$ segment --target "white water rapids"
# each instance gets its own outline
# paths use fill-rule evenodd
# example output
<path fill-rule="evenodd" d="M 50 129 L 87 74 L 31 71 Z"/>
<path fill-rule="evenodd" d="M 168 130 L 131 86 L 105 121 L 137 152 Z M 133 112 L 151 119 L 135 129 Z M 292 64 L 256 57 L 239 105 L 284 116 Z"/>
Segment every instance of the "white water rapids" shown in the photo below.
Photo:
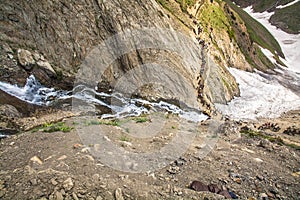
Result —
<path fill-rule="evenodd" d="M 48 88 L 43 86 L 37 81 L 33 75 L 32 75 L 27 78 L 27 82 L 24 87 L 20 87 L 6 83 L 0 81 L 0 89 L 11 95 L 16 97 L 31 104 L 42 105 L 49 106 L 55 102 L 59 102 L 61 100 L 71 99 L 73 98 L 78 99 L 90 104 L 103 106 L 106 107 L 112 111 L 112 113 L 103 114 L 101 117 L 102 119 L 107 118 L 122 118 L 132 116 L 139 116 L 142 114 L 146 114 L 150 112 L 149 108 L 150 106 L 152 111 L 166 111 L 174 114 L 178 114 L 180 117 L 193 122 L 199 122 L 207 119 L 208 116 L 195 109 L 182 109 L 175 105 L 168 103 L 164 101 L 155 102 L 151 102 L 146 100 L 135 98 L 130 99 L 125 97 L 119 93 L 114 93 L 110 94 L 102 92 L 98 92 L 93 89 L 87 87 L 83 85 L 79 85 L 74 88 L 73 91 L 68 91 L 56 90 L 53 88 Z M 112 100 L 113 98 L 117 104 L 111 104 Z"/>

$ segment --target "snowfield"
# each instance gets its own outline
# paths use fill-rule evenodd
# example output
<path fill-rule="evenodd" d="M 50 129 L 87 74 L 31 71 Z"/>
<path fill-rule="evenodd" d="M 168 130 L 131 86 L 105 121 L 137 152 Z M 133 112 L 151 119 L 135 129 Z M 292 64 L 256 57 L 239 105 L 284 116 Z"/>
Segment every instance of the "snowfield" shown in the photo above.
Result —
<path fill-rule="evenodd" d="M 251 73 L 232 68 L 229 69 L 230 73 L 236 78 L 241 92 L 241 96 L 235 98 L 226 105 L 222 104 L 216 104 L 216 108 L 224 114 L 229 116 L 234 119 L 256 119 L 261 117 L 270 118 L 279 117 L 281 114 L 290 110 L 295 110 L 300 109 L 300 34 L 293 35 L 285 32 L 272 25 L 269 21 L 270 17 L 275 13 L 262 12 L 264 13 L 254 13 L 252 7 L 248 7 L 243 9 L 251 16 L 267 28 L 269 32 L 273 35 L 280 45 L 285 56 L 285 59 L 281 58 L 288 68 L 283 67 L 275 70 L 279 74 L 275 75 L 266 74 L 258 71 L 255 73 Z M 272 53 L 268 50 L 260 47 L 262 51 L 268 58 L 271 62 L 276 63 Z M 282 8 L 287 7 L 299 1 L 300 0 L 296 0 L 287 5 L 279 7 Z"/>
<path fill-rule="evenodd" d="M 281 60 L 287 65 L 289 69 L 294 71 L 300 73 L 300 34 L 289 34 L 274 26 L 269 22 L 270 17 L 275 13 L 273 12 L 254 13 L 252 7 L 248 7 L 244 9 L 248 14 L 259 22 L 273 35 L 280 45 L 285 56 L 285 57 L 286 58 Z"/>
<path fill-rule="evenodd" d="M 264 77 L 257 73 L 253 73 L 247 72 L 233 68 L 229 68 L 230 73 L 235 77 L 240 88 L 241 96 L 234 99 L 226 105 L 222 104 L 216 104 L 216 108 L 224 114 L 229 116 L 234 119 L 256 119 L 262 117 L 274 118 L 279 116 L 286 111 L 300 109 L 300 96 L 290 90 L 279 83 L 277 80 L 266 74 L 262 74 L 266 76 Z"/>

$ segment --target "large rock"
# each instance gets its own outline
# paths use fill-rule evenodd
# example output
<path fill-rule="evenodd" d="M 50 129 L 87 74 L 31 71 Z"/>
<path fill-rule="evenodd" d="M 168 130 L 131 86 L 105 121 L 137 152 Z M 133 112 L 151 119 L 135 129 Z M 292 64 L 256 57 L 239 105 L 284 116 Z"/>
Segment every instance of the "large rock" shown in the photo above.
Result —
<path fill-rule="evenodd" d="M 48 75 L 51 76 L 55 76 L 56 74 L 56 73 L 48 61 L 43 61 L 41 60 L 37 62 L 37 64 L 41 69 L 45 70 Z"/>
<path fill-rule="evenodd" d="M 22 115 L 14 106 L 7 104 L 3 104 L 5 105 L 1 105 L 0 108 L 0 115 L 12 118 L 18 118 L 22 116 Z"/>
<path fill-rule="evenodd" d="M 35 63 L 35 61 L 30 51 L 22 49 L 18 49 L 17 54 L 18 52 L 18 60 L 22 67 L 23 67 L 27 70 L 31 70 L 33 67 Z"/>
<path fill-rule="evenodd" d="M 27 116 L 28 116 L 33 113 L 38 109 L 40 109 L 43 107 L 38 105 L 28 104 L 28 103 L 21 100 L 0 90 L 0 105 L 7 104 L 5 105 L 9 104 L 10 109 L 10 114 L 11 116 L 13 111 L 14 114 L 12 115 L 16 116 L 20 115 Z M 5 111 L 9 112 L 7 110 Z M 22 114 L 17 114 L 20 113 Z"/>

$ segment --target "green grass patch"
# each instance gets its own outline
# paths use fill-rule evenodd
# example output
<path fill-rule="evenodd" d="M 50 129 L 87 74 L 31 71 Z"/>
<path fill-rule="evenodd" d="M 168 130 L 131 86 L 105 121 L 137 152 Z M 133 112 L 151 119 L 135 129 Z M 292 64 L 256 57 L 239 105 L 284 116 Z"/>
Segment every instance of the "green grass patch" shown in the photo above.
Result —
<path fill-rule="evenodd" d="M 132 119 L 137 123 L 144 123 L 150 121 L 149 118 L 142 116 L 140 117 L 136 117 Z"/>
<path fill-rule="evenodd" d="M 232 33 L 232 31 L 229 20 L 227 18 L 222 8 L 219 4 L 210 4 L 206 3 L 201 7 L 198 18 L 204 29 L 205 30 L 203 31 L 210 32 L 210 28 L 216 29 L 220 31 L 223 30 L 227 31 L 228 33 Z"/>
<path fill-rule="evenodd" d="M 256 46 L 255 49 L 256 54 L 260 60 L 261 60 L 263 64 L 269 68 L 274 68 L 274 66 L 272 62 L 264 55 L 260 48 Z"/>
<path fill-rule="evenodd" d="M 297 150 L 300 150 L 300 146 L 299 146 L 295 144 L 289 143 L 290 144 L 285 143 L 285 145 Z"/>
<path fill-rule="evenodd" d="M 253 8 L 255 12 L 263 12 L 267 10 L 269 10 L 278 6 L 279 5 L 284 5 L 288 3 L 294 1 L 292 0 L 279 0 L 281 1 L 275 0 L 258 0 L 260 1 L 255 1 L 253 4 Z"/>
<path fill-rule="evenodd" d="M 69 132 L 74 128 L 69 126 L 68 126 L 63 122 L 58 122 L 56 123 L 47 123 L 41 126 L 37 127 L 33 129 L 32 128 L 32 132 L 35 132 L 40 131 L 49 133 L 61 131 L 62 132 Z"/>
<path fill-rule="evenodd" d="M 176 2 L 180 4 L 181 9 L 183 12 L 187 12 L 187 8 L 195 5 L 196 1 L 194 0 L 176 0 Z"/>
<path fill-rule="evenodd" d="M 125 135 L 122 135 L 119 139 L 121 140 L 119 141 L 128 142 L 131 140 Z"/>
<path fill-rule="evenodd" d="M 94 120 L 87 122 L 86 125 L 105 125 L 116 126 L 120 126 L 120 121 L 118 120 Z"/>
<path fill-rule="evenodd" d="M 279 136 L 271 136 L 263 134 L 262 132 L 256 131 L 250 129 L 248 130 L 241 130 L 240 133 L 249 137 L 254 138 L 263 138 L 268 140 L 273 143 L 275 143 L 279 145 L 283 145 L 288 146 L 297 150 L 300 150 L 300 146 L 290 143 L 284 142 L 282 138 Z"/>

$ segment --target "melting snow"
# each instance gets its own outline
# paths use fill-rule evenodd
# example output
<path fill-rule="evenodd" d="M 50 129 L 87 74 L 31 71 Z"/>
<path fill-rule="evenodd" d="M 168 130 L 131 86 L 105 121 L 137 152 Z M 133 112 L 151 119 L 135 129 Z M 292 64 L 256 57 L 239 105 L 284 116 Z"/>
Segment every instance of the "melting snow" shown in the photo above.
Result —
<path fill-rule="evenodd" d="M 289 69 L 294 71 L 296 72 L 300 72 L 300 34 L 289 34 L 274 26 L 269 22 L 270 17 L 275 13 L 273 12 L 254 13 L 252 8 L 251 6 L 244 9 L 247 13 L 267 28 L 269 32 L 273 35 L 280 45 L 285 56 L 285 57 L 286 58 L 281 60 L 287 65 Z"/>
<path fill-rule="evenodd" d="M 292 5 L 300 1 L 300 0 L 296 0 L 294 1 L 289 3 L 285 5 L 280 5 L 275 8 L 281 9 Z"/>
<path fill-rule="evenodd" d="M 235 119 L 255 119 L 261 117 L 267 117 L 272 118 L 279 117 L 283 113 L 290 110 L 299 109 L 300 107 L 300 97 L 296 94 L 280 84 L 279 84 L 277 80 L 272 78 L 270 75 L 264 74 L 264 77 L 263 77 L 256 73 L 252 73 L 232 68 L 229 68 L 230 73 L 234 75 L 239 85 L 241 93 L 241 96 L 234 99 L 226 105 L 222 104 L 216 104 L 216 108 L 221 111 L 225 115 L 227 115 Z M 298 82 L 299 86 L 300 84 L 299 80 Z"/>
<path fill-rule="evenodd" d="M 260 47 L 261 50 L 264 54 L 272 63 L 276 64 L 276 61 L 273 56 L 274 56 L 272 52 L 269 51 L 269 50 L 262 47 Z"/>

